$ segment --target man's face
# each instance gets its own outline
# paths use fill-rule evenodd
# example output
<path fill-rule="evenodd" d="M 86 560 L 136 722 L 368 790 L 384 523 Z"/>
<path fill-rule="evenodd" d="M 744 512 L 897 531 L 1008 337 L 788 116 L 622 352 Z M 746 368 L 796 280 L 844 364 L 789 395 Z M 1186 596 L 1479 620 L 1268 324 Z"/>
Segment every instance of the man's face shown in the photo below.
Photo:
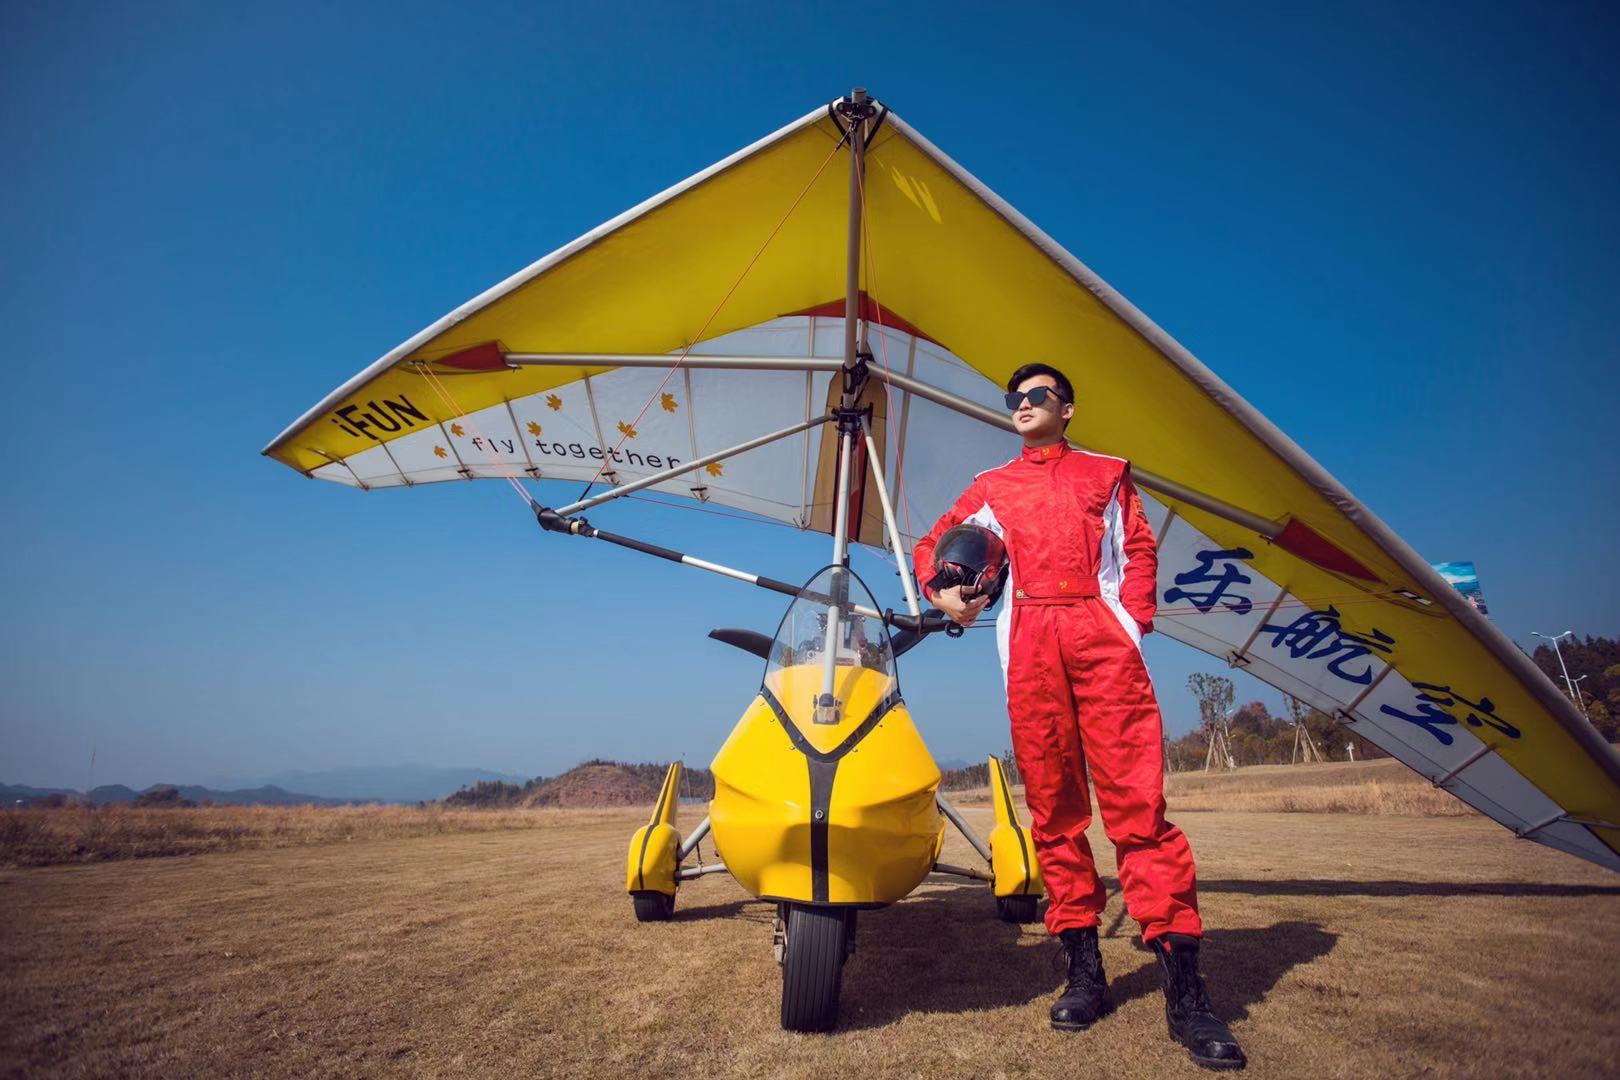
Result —
<path fill-rule="evenodd" d="M 1041 405 L 1033 405 L 1026 396 L 1011 415 L 1016 431 L 1028 442 L 1052 441 L 1061 438 L 1065 422 L 1073 416 L 1074 406 L 1061 400 L 1057 395 L 1055 379 L 1050 375 L 1038 374 L 1021 381 L 1015 388 L 1016 392 L 1027 395 L 1029 390 L 1037 386 L 1046 387 L 1049 391 Z"/>

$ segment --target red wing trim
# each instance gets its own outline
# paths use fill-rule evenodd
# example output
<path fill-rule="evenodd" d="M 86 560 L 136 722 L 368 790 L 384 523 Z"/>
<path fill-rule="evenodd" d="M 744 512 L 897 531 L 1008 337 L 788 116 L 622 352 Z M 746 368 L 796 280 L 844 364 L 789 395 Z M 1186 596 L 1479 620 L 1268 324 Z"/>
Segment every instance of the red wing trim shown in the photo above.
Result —
<path fill-rule="evenodd" d="M 859 313 L 861 318 L 901 332 L 944 348 L 943 344 L 922 331 L 914 325 L 874 300 L 863 290 L 860 294 Z M 800 311 L 787 313 L 787 317 L 808 316 L 843 318 L 845 314 L 845 298 L 840 298 Z"/>
<path fill-rule="evenodd" d="M 1326 569 L 1370 582 L 1383 583 L 1379 577 L 1353 557 L 1297 519 L 1291 518 L 1273 541 L 1279 547 L 1293 555 Z"/>
<path fill-rule="evenodd" d="M 435 366 L 445 367 L 468 372 L 502 370 L 508 366 L 500 346 L 497 342 L 486 342 L 431 361 Z"/>

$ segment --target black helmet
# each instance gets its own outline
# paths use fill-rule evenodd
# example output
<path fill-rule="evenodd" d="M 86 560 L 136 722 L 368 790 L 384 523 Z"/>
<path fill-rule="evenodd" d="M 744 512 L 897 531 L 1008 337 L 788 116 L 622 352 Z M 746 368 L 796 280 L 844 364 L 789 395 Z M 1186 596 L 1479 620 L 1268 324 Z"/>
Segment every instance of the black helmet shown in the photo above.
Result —
<path fill-rule="evenodd" d="M 927 583 L 930 592 L 959 585 L 969 594 L 977 592 L 988 595 L 992 603 L 999 597 L 1007 581 L 1008 567 L 1006 548 L 1001 538 L 986 528 L 972 524 L 962 524 L 949 529 L 941 538 L 934 552 L 934 577 Z"/>

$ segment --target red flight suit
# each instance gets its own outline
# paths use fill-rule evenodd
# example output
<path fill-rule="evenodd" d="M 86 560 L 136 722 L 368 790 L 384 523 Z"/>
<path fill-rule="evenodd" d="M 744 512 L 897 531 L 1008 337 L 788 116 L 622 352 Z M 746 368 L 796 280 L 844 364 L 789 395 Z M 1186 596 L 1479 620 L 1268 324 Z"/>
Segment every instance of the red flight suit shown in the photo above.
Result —
<path fill-rule="evenodd" d="M 932 577 L 934 548 L 945 530 L 963 522 L 982 525 L 1001 536 L 1009 552 L 1010 574 L 996 627 L 1015 753 L 1033 823 L 1032 833 L 1050 901 L 1045 918 L 1049 933 L 1097 925 L 1106 898 L 1085 833 L 1092 816 L 1086 767 L 1095 786 L 1106 835 L 1115 846 L 1124 901 L 1148 941 L 1167 933 L 1200 935 L 1193 856 L 1182 832 L 1164 819 L 1162 719 L 1138 643 L 1151 630 L 1156 601 L 1156 546 L 1125 460 L 1059 445 L 1024 449 L 1020 457 L 979 475 L 914 550 L 914 564 L 923 583 Z"/>

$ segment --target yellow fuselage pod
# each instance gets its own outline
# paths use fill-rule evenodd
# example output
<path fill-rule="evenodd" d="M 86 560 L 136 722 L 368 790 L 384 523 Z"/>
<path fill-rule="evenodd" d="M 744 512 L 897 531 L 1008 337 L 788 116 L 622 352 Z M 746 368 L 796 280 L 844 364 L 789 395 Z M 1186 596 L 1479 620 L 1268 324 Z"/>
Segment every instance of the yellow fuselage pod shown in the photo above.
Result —
<path fill-rule="evenodd" d="M 935 799 L 941 775 L 898 695 L 892 676 L 860 667 L 839 667 L 836 672 L 842 709 L 837 724 L 813 724 L 813 707 L 824 673 L 819 663 L 785 668 L 773 675 L 714 758 L 715 795 L 709 810 L 715 843 L 733 877 L 754 895 L 782 900 L 839 904 L 886 904 L 903 898 L 930 873 L 942 846 L 944 824 Z"/>

